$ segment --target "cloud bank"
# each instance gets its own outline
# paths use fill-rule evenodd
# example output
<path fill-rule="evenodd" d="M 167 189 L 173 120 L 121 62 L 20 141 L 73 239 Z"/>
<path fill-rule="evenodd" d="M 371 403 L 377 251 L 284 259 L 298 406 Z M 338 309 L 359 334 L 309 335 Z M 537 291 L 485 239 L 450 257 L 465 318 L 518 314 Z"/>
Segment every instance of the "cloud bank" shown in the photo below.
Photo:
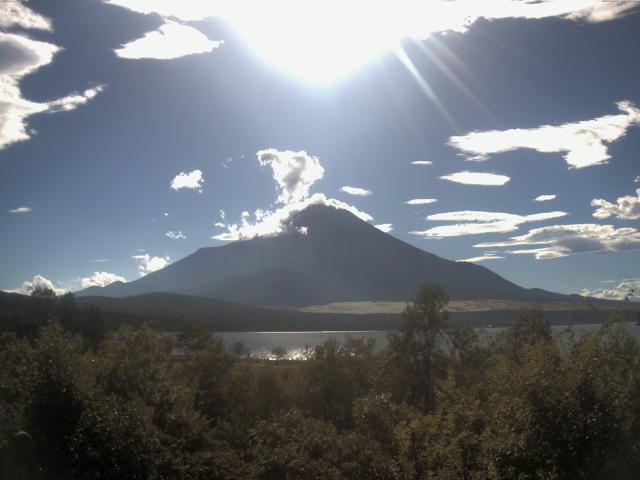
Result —
<path fill-rule="evenodd" d="M 473 245 L 477 248 L 508 248 L 520 246 L 533 246 L 533 248 L 510 250 L 505 253 L 513 254 L 527 254 L 534 255 L 536 259 L 544 259 L 557 258 L 577 253 L 602 252 L 618 252 L 640 250 L 640 232 L 634 228 L 616 228 L 611 225 L 587 224 L 572 224 L 570 225 L 556 225 L 533 229 L 524 235 L 512 237 L 509 241 L 499 242 L 490 242 Z"/>
<path fill-rule="evenodd" d="M 295 152 L 293 151 L 279 151 L 275 149 L 268 149 L 257 152 L 258 163 L 263 166 L 270 166 L 273 172 L 273 177 L 280 191 L 277 201 L 282 204 L 287 204 L 293 202 L 297 202 L 308 196 L 310 187 L 318 180 L 324 176 L 324 168 L 321 166 L 317 157 L 309 155 L 304 151 Z"/>
<path fill-rule="evenodd" d="M 469 160 L 480 161 L 488 159 L 488 154 L 501 153 L 525 148 L 535 150 L 542 153 L 565 152 L 564 158 L 569 167 L 577 169 L 607 163 L 611 157 L 608 152 L 607 144 L 622 138 L 630 127 L 640 125 L 640 110 L 630 101 L 617 102 L 617 107 L 622 113 L 615 115 L 608 115 L 589 120 L 552 126 L 548 125 L 526 129 L 520 128 L 498 131 L 471 132 L 465 135 L 449 137 L 449 145 L 467 154 Z"/>
<path fill-rule="evenodd" d="M 63 295 L 69 291 L 65 288 L 59 288 L 55 287 L 54 283 L 48 279 L 41 275 L 37 274 L 29 281 L 25 281 L 20 288 L 12 290 L 8 290 L 8 292 L 29 295 L 38 287 L 46 289 L 51 290 L 57 295 Z"/>
<path fill-rule="evenodd" d="M 91 277 L 85 277 L 80 279 L 81 286 L 84 290 L 84 288 L 95 287 L 104 287 L 113 283 L 117 281 L 122 282 L 126 282 L 126 279 L 123 277 L 112 273 L 104 272 L 99 272 L 95 271 Z"/>
<path fill-rule="evenodd" d="M 606 2 L 598 0 L 526 1 L 494 0 L 487 2 L 464 0 L 432 2 L 413 0 L 383 0 L 375 2 L 342 2 L 335 0 L 310 0 L 305 2 L 248 0 L 240 2 L 236 0 L 219 0 L 212 2 L 197 0 L 102 0 L 107 3 L 124 7 L 143 14 L 156 13 L 166 20 L 197 21 L 210 17 L 220 17 L 229 22 L 260 55 L 272 63 L 301 77 L 330 80 L 372 60 L 384 52 L 391 50 L 405 38 L 423 39 L 440 32 L 466 32 L 479 18 L 492 19 L 520 18 L 525 19 L 561 18 L 566 20 L 592 23 L 608 21 L 622 17 L 636 8 L 635 2 Z"/>
<path fill-rule="evenodd" d="M 412 231 L 408 233 L 426 238 L 441 238 L 490 233 L 503 233 L 517 231 L 520 224 L 531 222 L 543 221 L 566 216 L 568 212 L 557 211 L 547 212 L 523 216 L 519 215 L 499 212 L 471 211 L 455 211 L 430 215 L 425 218 L 429 221 L 438 221 L 457 222 L 453 224 L 435 227 L 422 231 Z"/>
<path fill-rule="evenodd" d="M 51 21 L 47 18 L 41 15 L 36 13 L 30 9 L 22 2 L 15 1 L 15 2 L 7 1 L 0 4 L 0 28 L 5 29 L 17 26 L 26 29 L 34 29 L 46 31 L 52 31 Z"/>
<path fill-rule="evenodd" d="M 225 232 L 212 236 L 212 239 L 223 241 L 245 240 L 261 236 L 273 236 L 288 232 L 306 235 L 307 229 L 293 231 L 291 221 L 296 214 L 311 205 L 322 204 L 335 208 L 347 210 L 364 221 L 374 220 L 371 216 L 353 206 L 339 200 L 328 198 L 323 193 L 315 193 L 309 197 L 309 190 L 313 184 L 324 176 L 324 170 L 317 157 L 310 155 L 305 152 L 281 151 L 274 149 L 265 149 L 257 152 L 256 156 L 260 165 L 271 167 L 276 184 L 277 202 L 283 206 L 273 210 L 256 209 L 253 215 L 247 211 L 242 212 L 240 222 L 224 224 L 225 216 L 221 210 L 221 222 L 216 222 L 215 226 L 227 228 Z"/>
<path fill-rule="evenodd" d="M 156 31 L 148 32 L 142 37 L 126 44 L 115 50 L 116 55 L 122 58 L 133 59 L 153 59 L 164 60 L 173 59 L 193 54 L 208 53 L 221 46 L 223 42 L 209 40 L 205 35 L 195 28 L 167 19 L 164 24 Z"/>
<path fill-rule="evenodd" d="M 24 34 L 0 32 L 0 56 L 3 60 L 0 64 L 0 150 L 13 143 L 30 139 L 36 132 L 28 128 L 28 117 L 41 113 L 53 113 L 72 110 L 86 103 L 104 89 L 104 85 L 98 85 L 81 92 L 74 92 L 67 96 L 49 101 L 41 102 L 34 102 L 24 98 L 20 86 L 20 81 L 26 76 L 52 62 L 54 57 L 60 50 L 58 46 L 46 42 L 33 40 Z M 51 24 L 49 20 L 37 14 L 19 2 L 0 2 L 0 28 L 18 27 L 51 31 Z"/>
<path fill-rule="evenodd" d="M 594 218 L 603 219 L 614 217 L 623 220 L 636 220 L 640 219 L 640 189 L 636 189 L 636 196 L 631 195 L 618 198 L 615 204 L 602 199 L 594 199 L 590 202 L 592 206 L 598 207 L 593 214 Z"/>
<path fill-rule="evenodd" d="M 610 300 L 623 300 L 627 298 L 631 299 L 636 298 L 640 295 L 640 278 L 626 278 L 628 279 L 604 281 L 601 283 L 610 283 L 615 284 L 611 287 L 592 290 L 588 289 L 584 289 L 579 292 L 580 295 L 584 296 Z"/>
<path fill-rule="evenodd" d="M 251 215 L 244 215 L 239 223 L 225 225 L 228 231 L 211 237 L 213 239 L 225 241 L 247 240 L 256 237 L 272 236 L 291 231 L 291 221 L 295 215 L 309 206 L 319 204 L 346 210 L 364 221 L 372 221 L 373 217 L 344 202 L 327 197 L 321 193 L 317 193 L 300 201 L 288 204 L 273 211 L 256 210 L 254 214 L 255 222 L 251 222 Z"/>
<path fill-rule="evenodd" d="M 387 1 L 376 2 L 376 9 L 372 8 L 370 12 L 363 12 L 363 22 L 375 21 L 379 19 L 394 20 L 393 24 L 401 37 L 410 36 L 425 38 L 433 33 L 448 31 L 465 31 L 479 18 L 493 19 L 514 18 L 539 19 L 553 17 L 558 17 L 570 20 L 594 23 L 614 20 L 627 14 L 637 7 L 633 2 L 603 2 L 599 0 L 565 0 L 561 2 L 515 2 L 508 0 L 495 0 L 491 2 L 478 2 L 473 0 L 441 1 L 435 8 L 433 4 L 426 5 L 422 2 L 401 0 Z M 263 7 L 263 2 L 259 0 L 244 2 L 239 7 L 236 0 L 220 0 L 216 2 L 204 2 L 200 0 L 184 0 L 177 2 L 166 0 L 103 0 L 107 4 L 118 5 L 143 14 L 156 13 L 164 17 L 176 17 L 186 21 L 195 21 L 215 16 L 232 18 L 249 7 L 267 16 L 259 17 L 262 21 L 277 20 L 270 17 L 282 13 L 280 6 Z M 338 13 L 342 2 L 316 0 L 308 2 L 308 6 L 313 12 L 318 4 L 333 13 Z M 432 14 L 434 8 L 438 9 L 439 15 Z M 367 17 L 366 13 L 376 14 Z M 282 7 L 290 5 L 285 2 Z"/>
<path fill-rule="evenodd" d="M 161 257 L 151 256 L 149 254 L 133 255 L 132 258 L 136 260 L 138 264 L 139 275 L 142 277 L 149 273 L 154 272 L 166 267 L 170 262 L 170 256 Z"/>

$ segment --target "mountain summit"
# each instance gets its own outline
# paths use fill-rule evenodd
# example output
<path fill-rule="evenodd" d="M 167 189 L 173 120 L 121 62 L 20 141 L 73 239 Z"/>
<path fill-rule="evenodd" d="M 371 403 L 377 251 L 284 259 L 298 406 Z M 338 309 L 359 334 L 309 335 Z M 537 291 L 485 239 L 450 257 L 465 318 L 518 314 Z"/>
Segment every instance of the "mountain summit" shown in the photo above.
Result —
<path fill-rule="evenodd" d="M 510 282 L 486 268 L 472 263 L 450 261 L 416 248 L 379 230 L 347 211 L 324 205 L 312 205 L 292 216 L 287 232 L 277 236 L 238 241 L 223 246 L 202 248 L 165 268 L 128 283 L 115 283 L 105 287 L 93 287 L 80 292 L 80 296 L 93 295 L 119 297 L 156 292 L 170 292 L 247 304 L 274 307 L 296 307 L 346 301 L 383 300 L 412 300 L 419 286 L 427 281 L 438 281 L 454 299 L 476 299 L 485 298 L 530 301 L 566 300 L 567 296 L 536 289 L 525 289 Z"/>

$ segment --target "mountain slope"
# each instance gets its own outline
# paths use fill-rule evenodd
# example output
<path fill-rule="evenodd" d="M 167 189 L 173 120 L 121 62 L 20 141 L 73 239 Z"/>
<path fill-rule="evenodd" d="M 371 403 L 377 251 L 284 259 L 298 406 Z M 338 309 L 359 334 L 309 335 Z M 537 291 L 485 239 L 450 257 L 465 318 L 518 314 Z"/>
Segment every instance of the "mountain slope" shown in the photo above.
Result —
<path fill-rule="evenodd" d="M 420 285 L 427 281 L 438 281 L 454 299 L 487 298 L 532 301 L 564 300 L 567 296 L 536 289 L 524 289 L 508 281 L 484 267 L 469 263 L 453 262 L 423 251 L 382 232 L 346 211 L 322 205 L 312 205 L 297 214 L 291 221 L 291 232 L 275 237 L 256 238 L 216 247 L 203 248 L 161 270 L 129 283 L 116 283 L 103 288 L 92 288 L 79 292 L 79 296 L 92 295 L 119 297 L 155 292 L 169 292 L 254 305 L 277 307 L 294 307 L 358 300 L 412 300 Z M 300 227 L 306 227 L 307 234 L 297 233 Z"/>
<path fill-rule="evenodd" d="M 367 330 L 396 329 L 399 318 L 399 314 L 375 314 L 363 315 L 310 313 L 293 310 L 261 308 L 199 297 L 168 293 L 151 293 L 120 298 L 93 296 L 81 297 L 76 300 L 80 305 L 97 307 L 109 317 L 121 323 L 139 324 L 143 321 L 151 321 L 167 329 L 181 329 L 184 322 L 196 323 L 216 331 L 242 331 Z M 118 315 L 126 315 L 122 319 Z"/>

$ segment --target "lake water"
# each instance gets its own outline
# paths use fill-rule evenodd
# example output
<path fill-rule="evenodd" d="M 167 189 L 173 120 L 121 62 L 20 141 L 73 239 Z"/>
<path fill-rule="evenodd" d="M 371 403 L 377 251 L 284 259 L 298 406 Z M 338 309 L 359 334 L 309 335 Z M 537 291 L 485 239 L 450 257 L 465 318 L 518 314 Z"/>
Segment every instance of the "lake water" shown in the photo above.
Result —
<path fill-rule="evenodd" d="M 348 338 L 370 338 L 375 340 L 377 349 L 384 348 L 387 344 L 387 331 L 317 331 L 313 332 L 228 332 L 216 334 L 229 346 L 236 342 L 242 342 L 249 351 L 252 357 L 263 358 L 272 358 L 271 350 L 275 347 L 281 347 L 286 350 L 288 358 L 301 358 L 306 348 L 312 348 L 323 343 L 328 340 L 333 338 L 340 344 L 344 343 Z M 588 332 L 595 332 L 601 324 L 580 324 L 573 327 L 576 339 Z M 625 325 L 636 339 L 640 343 L 640 327 L 630 323 Z M 490 336 L 497 334 L 505 328 L 486 328 L 477 330 L 483 335 Z M 567 328 L 562 325 L 552 326 L 553 335 L 559 335 Z"/>

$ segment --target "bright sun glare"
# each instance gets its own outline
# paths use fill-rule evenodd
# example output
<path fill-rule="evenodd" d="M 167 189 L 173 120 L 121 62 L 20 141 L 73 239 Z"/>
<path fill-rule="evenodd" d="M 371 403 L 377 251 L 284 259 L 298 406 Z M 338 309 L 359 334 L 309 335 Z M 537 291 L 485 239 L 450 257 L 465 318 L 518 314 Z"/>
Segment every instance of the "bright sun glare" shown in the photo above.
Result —
<path fill-rule="evenodd" d="M 415 77 L 414 69 L 400 47 L 400 43 L 404 38 L 423 40 L 435 32 L 465 31 L 479 16 L 489 19 L 508 18 L 531 18 L 562 17 L 598 21 L 629 8 L 630 2 L 598 2 L 594 0 L 531 1 L 496 0 L 210 0 L 103 0 L 142 13 L 158 13 L 167 21 L 160 34 L 149 34 L 145 40 L 137 43 L 136 48 L 141 49 L 159 41 L 166 30 L 171 30 L 173 39 L 179 36 L 196 51 L 209 51 L 216 46 L 172 22 L 198 21 L 212 17 L 224 17 L 241 35 L 258 55 L 274 67 L 312 83 L 329 84 L 341 79 L 389 51 L 395 52 Z M 429 86 L 420 85 L 430 97 Z"/>
<path fill-rule="evenodd" d="M 268 2 L 252 2 L 251 9 L 243 8 L 243 1 L 229 4 L 225 16 L 262 58 L 273 66 L 313 83 L 325 84 L 334 82 L 375 59 L 385 52 L 393 49 L 403 37 L 418 36 L 425 31 L 425 19 L 428 15 L 420 15 L 422 22 L 417 21 L 415 3 L 409 8 L 401 8 L 405 2 L 378 2 L 326 0 L 321 2 L 306 2 L 298 0 L 277 0 Z"/>

